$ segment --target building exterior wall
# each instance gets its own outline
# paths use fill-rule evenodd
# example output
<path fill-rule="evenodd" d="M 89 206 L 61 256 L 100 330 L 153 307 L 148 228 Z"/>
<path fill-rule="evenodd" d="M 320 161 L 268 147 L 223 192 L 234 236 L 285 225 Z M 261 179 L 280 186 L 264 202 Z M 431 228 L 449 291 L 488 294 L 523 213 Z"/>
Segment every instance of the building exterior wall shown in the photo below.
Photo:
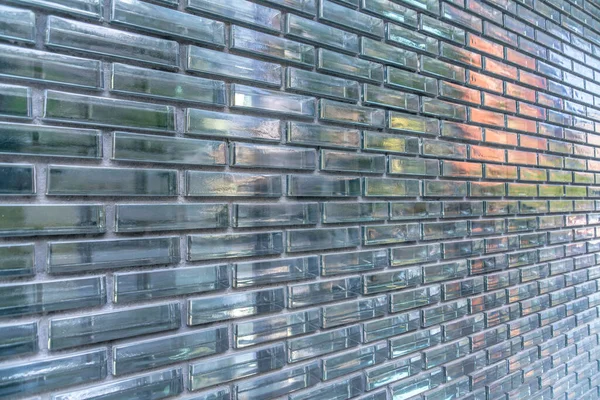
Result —
<path fill-rule="evenodd" d="M 0 398 L 248 400 L 556 399 L 595 399 L 599 398 L 600 150 L 600 8 L 590 0 L 169 0 L 16 0 L 0 3 Z"/>

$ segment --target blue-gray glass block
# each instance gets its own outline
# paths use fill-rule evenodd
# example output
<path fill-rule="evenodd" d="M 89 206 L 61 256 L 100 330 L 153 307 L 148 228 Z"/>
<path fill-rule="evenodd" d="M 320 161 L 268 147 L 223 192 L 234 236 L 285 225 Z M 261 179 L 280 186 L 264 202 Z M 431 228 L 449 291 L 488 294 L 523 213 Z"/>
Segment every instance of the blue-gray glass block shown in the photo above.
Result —
<path fill-rule="evenodd" d="M 369 202 L 359 203 L 337 202 L 327 202 L 322 204 L 322 223 L 329 223 L 354 222 L 362 222 L 384 220 L 388 219 L 388 202 Z"/>
<path fill-rule="evenodd" d="M 162 36 L 179 38 L 216 46 L 225 46 L 225 23 L 180 12 L 167 8 L 135 0 L 112 0 L 110 21 L 115 24 L 150 32 Z"/>
<path fill-rule="evenodd" d="M 187 321 L 190 326 L 231 319 L 241 316 L 250 316 L 281 311 L 284 307 L 284 290 L 281 288 L 239 293 L 231 295 L 194 298 L 188 300 L 188 310 Z"/>
<path fill-rule="evenodd" d="M 249 377 L 282 368 L 285 364 L 286 356 L 285 349 L 282 343 L 274 346 L 263 348 L 250 352 L 246 352 L 229 356 L 226 356 L 190 364 L 189 388 L 193 391 L 243 378 Z"/>
<path fill-rule="evenodd" d="M 15 118 L 24 118 L 29 119 L 32 115 L 32 107 L 31 103 L 32 99 L 32 95 L 31 88 L 27 87 L 4 84 L 0 84 L 0 116 Z"/>
<path fill-rule="evenodd" d="M 97 234 L 105 232 L 105 211 L 103 205 L 0 205 L 0 237 L 50 235 L 85 234 Z"/>
<path fill-rule="evenodd" d="M 35 167 L 32 165 L 16 164 L 0 164 L 0 195 L 5 196 L 9 195 L 14 196 L 25 196 L 36 194 Z"/>
<path fill-rule="evenodd" d="M 364 392 L 364 377 L 360 374 L 356 374 L 346 379 L 340 380 L 328 385 L 312 390 L 298 394 L 293 394 L 289 396 L 289 400 L 315 400 L 325 398 L 329 399 L 342 397 L 350 398 L 347 396 L 354 397 Z"/>
<path fill-rule="evenodd" d="M 181 323 L 181 311 L 179 302 L 159 305 L 98 314 L 87 315 L 82 317 L 62 318 L 53 318 L 49 320 L 48 335 L 48 348 L 52 351 L 89 344 L 166 331 L 179 328 Z"/>
<path fill-rule="evenodd" d="M 38 324 L 34 322 L 18 324 L 16 325 L 10 325 L 0 326 L 0 358 L 4 359 L 5 358 L 37 353 L 39 349 L 38 338 Z"/>
<path fill-rule="evenodd" d="M 226 3 L 217 3 L 207 0 L 185 0 L 185 8 L 203 15 L 210 15 L 220 19 L 252 26 L 265 30 L 279 32 L 281 29 L 281 20 L 282 16 L 280 11 L 260 5 L 244 0 L 236 0 Z"/>
<path fill-rule="evenodd" d="M 113 57 L 128 60 L 142 62 L 164 67 L 174 68 L 177 64 L 179 46 L 177 42 L 122 31 L 53 16 L 49 16 L 45 33 L 44 42 L 48 47 L 57 49 L 70 50 L 78 52 Z M 146 50 L 151 47 L 153 51 Z"/>
<path fill-rule="evenodd" d="M 229 349 L 227 328 L 219 327 L 193 331 L 195 332 L 186 333 L 138 342 L 119 345 L 113 347 L 112 352 L 113 374 L 118 375 L 139 371 L 216 354 L 223 353 Z"/>
<path fill-rule="evenodd" d="M 192 294 L 222 290 L 229 287 L 228 266 L 224 265 L 207 266 L 151 271 L 147 272 L 117 273 L 113 274 L 113 287 L 114 291 L 113 302 L 118 303 L 133 302 L 186 294 Z"/>
<path fill-rule="evenodd" d="M 92 399 L 116 400 L 121 398 L 125 398 L 133 400 L 156 400 L 175 396 L 183 392 L 184 388 L 182 370 L 179 368 L 154 372 L 147 375 L 138 376 L 105 384 L 53 395 L 52 400 L 59 400 Z"/>
<path fill-rule="evenodd" d="M 410 331 L 418 329 L 420 325 L 420 313 L 415 311 L 369 322 L 363 323 L 363 340 L 366 342 L 371 342 L 394 336 L 400 335 Z"/>
<path fill-rule="evenodd" d="M 75 309 L 79 308 L 99 306 L 106 303 L 106 279 L 102 277 L 91 277 L 56 281 L 48 281 L 36 283 L 16 284 L 9 284 L 0 286 L 0 294 L 3 301 L 0 305 L 0 317 L 6 317 Z"/>
<path fill-rule="evenodd" d="M 319 309 L 310 309 L 301 312 L 282 314 L 256 320 L 236 323 L 233 327 L 233 342 L 235 348 L 242 348 L 279 339 L 283 339 L 295 336 L 314 332 L 318 330 L 320 323 L 320 318 Z"/>
<path fill-rule="evenodd" d="M 35 43 L 35 14 L 31 11 L 5 6 L 4 5 L 0 7 L 0 38 L 6 40 L 12 40 L 31 44 Z"/>
<path fill-rule="evenodd" d="M 319 258 L 316 256 L 307 256 L 307 257 L 288 259 L 281 259 L 270 261 L 248 262 L 233 264 L 233 287 L 238 288 L 257 286 L 272 283 L 312 279 L 319 275 Z"/>
<path fill-rule="evenodd" d="M 180 261 L 180 246 L 179 237 L 159 237 L 151 238 L 111 240 L 63 242 L 50 242 L 47 246 L 47 264 L 48 272 L 55 274 L 74 273 L 81 271 L 92 271 L 107 268 L 121 268 L 125 267 L 176 263 Z"/>
<path fill-rule="evenodd" d="M 107 375 L 107 356 L 106 349 L 95 349 L 63 356 L 46 358 L 41 360 L 31 361 L 25 363 L 5 365 L 0 368 L 0 374 L 3 378 L 0 384 L 0 396 L 7 397 L 12 397 L 26 393 L 30 395 L 51 390 L 60 389 L 64 387 L 88 383 L 104 379 Z"/>
<path fill-rule="evenodd" d="M 383 66 L 377 63 L 365 60 L 357 59 L 351 56 L 324 49 L 319 49 L 317 53 L 317 70 L 334 75 L 340 75 L 352 79 L 356 79 L 379 83 L 383 82 Z"/>
<path fill-rule="evenodd" d="M 228 204 L 118 204 L 115 208 L 115 232 L 125 233 L 132 232 L 144 232 L 178 230 L 224 228 L 229 226 Z"/>
<path fill-rule="evenodd" d="M 229 78 L 272 86 L 280 87 L 282 80 L 282 67 L 278 64 L 256 60 L 228 53 L 227 54 L 214 50 L 192 46 L 186 46 L 185 50 L 184 67 L 186 71 L 210 75 L 216 75 Z"/>
<path fill-rule="evenodd" d="M 189 235 L 187 246 L 187 261 L 194 261 L 224 258 L 234 258 L 254 256 L 276 255 L 283 252 L 283 241 L 282 232 L 269 232 L 267 233 L 240 233 L 221 235 Z"/>
<path fill-rule="evenodd" d="M 407 224 L 381 225 L 367 225 L 362 227 L 362 239 L 364 245 L 376 245 L 383 244 L 400 243 L 410 241 L 415 241 L 421 238 L 421 234 L 420 225 L 417 223 L 409 223 Z"/>
<path fill-rule="evenodd" d="M 331 150 L 321 150 L 320 155 L 320 169 L 326 171 L 349 172 L 375 173 L 380 174 L 385 171 L 385 155 L 358 154 L 354 153 Z"/>

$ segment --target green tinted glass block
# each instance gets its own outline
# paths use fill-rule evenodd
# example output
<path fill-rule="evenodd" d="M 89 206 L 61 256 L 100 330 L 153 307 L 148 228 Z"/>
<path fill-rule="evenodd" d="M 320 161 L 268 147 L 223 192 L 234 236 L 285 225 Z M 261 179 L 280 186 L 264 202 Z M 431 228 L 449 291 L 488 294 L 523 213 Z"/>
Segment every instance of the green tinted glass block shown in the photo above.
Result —
<path fill-rule="evenodd" d="M 178 192 L 177 171 L 173 170 L 147 169 L 101 168 L 95 168 L 68 166 L 48 166 L 47 195 L 70 196 L 74 195 L 85 196 L 175 196 Z"/>
<path fill-rule="evenodd" d="M 250 110 L 289 115 L 294 115 L 298 117 L 313 117 L 315 114 L 315 98 L 313 97 L 286 93 L 272 90 L 260 89 L 248 86 L 237 84 L 230 85 L 230 107 L 234 109 Z"/>
<path fill-rule="evenodd" d="M 96 125 L 137 128 L 142 129 L 164 131 L 175 131 L 175 110 L 173 106 L 160 105 L 108 98 L 97 97 L 47 90 L 45 96 L 44 119 L 65 122 L 75 122 L 90 125 Z"/>
<path fill-rule="evenodd" d="M 0 45 L 0 76 L 43 82 L 49 82 L 93 89 L 97 89 L 102 87 L 101 61 L 80 58 L 19 47 Z"/>
<path fill-rule="evenodd" d="M 392 130 L 403 131 L 401 132 L 417 133 L 431 135 L 438 135 L 440 131 L 438 119 L 428 118 L 391 111 L 388 114 L 388 128 Z"/>
<path fill-rule="evenodd" d="M 317 155 L 314 149 L 295 147 L 272 146 L 241 143 L 232 143 L 230 146 L 230 153 L 229 162 L 231 166 L 249 168 L 260 168 L 313 169 L 316 167 L 317 159 Z"/>
<path fill-rule="evenodd" d="M 385 170 L 385 156 L 381 155 L 372 155 L 351 153 L 331 150 L 321 150 L 321 169 L 327 171 L 345 171 L 352 172 L 375 173 L 383 173 Z"/>
<path fill-rule="evenodd" d="M 225 106 L 225 86 L 224 82 L 173 73 L 140 68 L 123 64 L 113 63 L 111 68 L 110 91 L 137 96 L 152 97 L 173 100 L 194 102 Z"/>
<path fill-rule="evenodd" d="M 388 202 L 367 202 L 361 203 L 333 202 L 326 202 L 322 204 L 322 215 L 323 223 L 357 222 L 384 220 L 388 219 Z"/>
<path fill-rule="evenodd" d="M 420 52 L 425 52 L 433 54 L 438 54 L 438 40 L 434 38 L 424 35 L 416 31 L 416 29 L 411 29 L 388 23 L 386 26 L 386 41 L 395 44 Z"/>
<path fill-rule="evenodd" d="M 419 154 L 419 139 L 415 137 L 411 137 L 387 134 L 371 131 L 363 131 L 362 150 L 394 153 Z"/>
<path fill-rule="evenodd" d="M 318 221 L 318 203 L 296 203 L 284 204 L 235 204 L 233 207 L 233 227 L 252 227 L 273 226 L 296 225 L 315 225 Z"/>
<path fill-rule="evenodd" d="M 319 119 L 324 121 L 358 125 L 370 127 L 383 127 L 385 120 L 385 111 L 381 109 L 377 109 L 327 100 L 325 99 L 319 99 Z"/>
<path fill-rule="evenodd" d="M 364 84 L 362 93 L 363 97 L 363 104 L 378 107 L 383 107 L 417 112 L 419 109 L 419 96 L 414 94 L 400 92 L 396 90 L 389 89 L 367 84 Z"/>
<path fill-rule="evenodd" d="M 359 59 L 349 55 L 342 54 L 332 51 L 324 49 L 319 49 L 317 53 L 317 70 L 332 74 L 339 75 L 353 79 L 357 79 L 369 81 L 377 83 L 382 82 L 383 78 L 383 65 L 365 60 Z"/>
<path fill-rule="evenodd" d="M 347 148 L 358 148 L 360 145 L 360 131 L 356 129 L 351 129 L 334 127 L 295 122 L 287 122 L 287 142 L 297 144 L 301 144 L 326 147 Z"/>
<path fill-rule="evenodd" d="M 51 48 L 73 50 L 80 52 L 109 56 L 148 63 L 160 66 L 174 68 L 177 64 L 179 46 L 177 42 L 136 34 L 71 20 L 50 16 L 48 19 L 44 43 Z M 152 47 L 152 51 L 147 50 Z"/>
<path fill-rule="evenodd" d="M 288 175 L 287 180 L 287 196 L 310 197 L 356 197 L 360 195 L 360 178 L 335 177 L 325 176 Z"/>
<path fill-rule="evenodd" d="M 224 142 L 207 140 L 174 138 L 151 135 L 146 135 L 123 132 L 113 132 L 113 153 L 112 158 L 116 160 L 145 162 L 152 163 L 164 163 L 202 165 L 210 165 L 217 166 L 226 164 L 226 146 Z"/>
<path fill-rule="evenodd" d="M 25 277 L 35 275 L 35 263 L 34 244 L 24 244 L 22 245 L 14 245 L 0 246 L 0 277 L 10 278 L 13 277 Z"/>
<path fill-rule="evenodd" d="M 20 41 L 31 44 L 35 43 L 35 14 L 31 11 L 5 6 L 0 6 L 0 38 L 10 40 Z"/>
<path fill-rule="evenodd" d="M 102 157 L 101 137 L 99 131 L 88 129 L 79 129 L 38 125 L 9 123 L 3 122 L 0 126 L 0 153 L 65 157 L 88 158 L 98 158 Z"/>
<path fill-rule="evenodd" d="M 371 178 L 373 177 L 364 178 L 364 195 L 368 197 L 418 197 L 421 193 L 421 185 L 419 180 L 409 179 Z"/>
<path fill-rule="evenodd" d="M 177 37 L 186 40 L 194 41 L 217 46 L 225 46 L 225 24 L 211 19 L 196 16 L 136 0 L 114 0 L 111 4 L 111 12 L 110 21 L 115 24 L 131 27 L 169 37 Z"/>
<path fill-rule="evenodd" d="M 24 196 L 36 194 L 35 170 L 33 165 L 11 164 L 0 164 L 0 195 L 17 195 Z"/>
<path fill-rule="evenodd" d="M 3 84 L 0 84 L 0 116 L 19 118 L 31 118 L 31 89 L 27 87 Z"/>
<path fill-rule="evenodd" d="M 294 14 L 288 13 L 285 19 L 284 33 L 286 37 L 290 37 L 300 41 L 308 42 L 317 45 L 332 48 L 343 51 L 353 53 L 358 53 L 358 35 L 339 29 L 308 19 L 300 17 Z"/>
<path fill-rule="evenodd" d="M 0 237 L 46 235 L 87 234 L 96 234 L 106 232 L 104 206 L 100 205 L 0 205 Z"/>
<path fill-rule="evenodd" d="M 365 34 L 381 38 L 384 32 L 384 24 L 382 20 L 348 8 L 337 4 L 329 0 L 325 0 L 320 3 L 318 14 L 319 19 L 327 22 L 341 26 L 345 29 L 356 31 Z"/>
<path fill-rule="evenodd" d="M 359 98 L 359 86 L 356 81 L 334 77 L 310 71 L 287 67 L 285 77 L 285 87 L 290 91 L 326 97 L 344 101 L 356 102 Z"/>

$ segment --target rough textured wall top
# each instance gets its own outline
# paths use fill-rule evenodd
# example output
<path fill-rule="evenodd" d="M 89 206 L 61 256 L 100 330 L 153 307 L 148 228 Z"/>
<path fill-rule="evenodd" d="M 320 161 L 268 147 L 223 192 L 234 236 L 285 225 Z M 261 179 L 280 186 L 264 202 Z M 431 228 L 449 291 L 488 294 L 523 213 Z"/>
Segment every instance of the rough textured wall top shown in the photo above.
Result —
<path fill-rule="evenodd" d="M 546 399 L 598 399 L 599 372 L 600 194 L 600 8 L 588 0 L 256 0 L 13 0 L 0 5 L 0 280 L 0 398 L 125 399 L 263 400 Z"/>

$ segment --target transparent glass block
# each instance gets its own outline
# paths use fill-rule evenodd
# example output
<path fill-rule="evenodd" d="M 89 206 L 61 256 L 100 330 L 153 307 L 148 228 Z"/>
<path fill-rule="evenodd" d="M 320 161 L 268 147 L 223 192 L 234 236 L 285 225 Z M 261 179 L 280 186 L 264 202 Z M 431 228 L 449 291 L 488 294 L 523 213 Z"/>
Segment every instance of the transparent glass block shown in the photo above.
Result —
<path fill-rule="evenodd" d="M 105 211 L 103 205 L 0 205 L 0 237 L 47 235 L 86 234 L 96 234 L 105 232 L 106 228 L 105 221 Z"/>
<path fill-rule="evenodd" d="M 296 339 L 291 339 L 287 341 L 288 360 L 291 363 L 305 360 L 334 352 L 351 348 L 357 346 L 361 343 L 361 333 L 359 325 L 351 326 L 327 332 Z"/>
<path fill-rule="evenodd" d="M 383 17 L 383 18 L 391 20 L 398 23 L 416 28 L 417 26 L 417 12 L 401 5 L 384 0 L 376 0 L 372 1 L 368 0 L 361 0 L 360 7 L 361 11 Z"/>
<path fill-rule="evenodd" d="M 393 156 L 388 157 L 388 170 L 389 174 L 408 175 L 438 176 L 440 173 L 440 168 L 439 161 L 435 160 L 416 158 L 412 158 Z"/>
<path fill-rule="evenodd" d="M 403 136 L 386 134 L 373 131 L 363 131 L 363 135 L 362 146 L 363 150 L 392 153 L 413 154 L 419 154 L 419 139 L 415 137 L 407 137 Z"/>
<path fill-rule="evenodd" d="M 316 256 L 308 256 L 308 257 L 288 259 L 279 259 L 271 261 L 247 262 L 234 264 L 233 269 L 233 287 L 239 288 L 257 286 L 271 283 L 293 281 L 311 279 L 317 277 L 319 273 L 319 258 Z"/>
<path fill-rule="evenodd" d="M 0 278 L 25 277 L 35 275 L 35 263 L 34 244 L 23 244 L 21 245 L 10 245 L 0 246 Z"/>
<path fill-rule="evenodd" d="M 0 285 L 0 292 L 2 300 L 0 304 L 0 317 L 7 317 L 80 308 L 98 306 L 106 303 L 106 283 L 104 277 L 93 277 L 56 281 L 49 281 L 36 283 Z"/>
<path fill-rule="evenodd" d="M 121 268 L 135 266 L 178 263 L 180 259 L 179 237 L 159 237 L 153 238 L 69 242 L 48 242 L 48 251 L 47 264 L 48 272 L 56 274 L 98 270 L 108 268 Z"/>
<path fill-rule="evenodd" d="M 340 75 L 352 79 L 359 79 L 379 83 L 383 81 L 383 66 L 377 63 L 360 59 L 347 55 L 324 49 L 318 49 L 317 54 L 317 70 L 336 75 Z"/>
<path fill-rule="evenodd" d="M 316 304 L 353 298 L 359 295 L 360 291 L 360 277 L 349 278 L 323 281 L 316 283 L 298 284 L 288 286 L 287 296 L 288 300 L 287 302 L 288 308 L 297 308 Z"/>
<path fill-rule="evenodd" d="M 439 120 L 432 118 L 427 118 L 419 116 L 415 116 L 392 111 L 389 111 L 388 126 L 389 129 L 405 132 L 432 135 L 437 135 L 440 133 L 439 128 Z"/>
<path fill-rule="evenodd" d="M 25 118 L 30 119 L 32 110 L 31 107 L 31 89 L 27 87 L 4 84 L 0 84 L 0 116 L 3 116 L 15 118 Z"/>
<path fill-rule="evenodd" d="M 145 31 L 168 37 L 173 37 L 216 46 L 225 46 L 225 24 L 217 21 L 192 15 L 167 8 L 135 0 L 114 0 L 111 5 L 111 14 L 110 19 L 111 23 Z"/>
<path fill-rule="evenodd" d="M 45 44 L 51 48 L 73 50 L 80 52 L 102 55 L 148 63 L 160 66 L 174 68 L 177 64 L 179 46 L 177 42 L 131 33 L 53 16 L 49 16 L 45 33 Z M 150 47 L 153 51 L 147 51 Z"/>
<path fill-rule="evenodd" d="M 403 290 L 399 292 L 390 294 L 390 312 L 394 313 L 403 311 L 436 303 L 441 300 L 441 294 L 440 285 L 428 286 L 420 288 L 407 290 Z M 410 314 L 402 314 L 408 316 Z M 412 321 L 412 317 L 408 320 Z M 417 318 L 420 318 L 418 313 Z"/>
<path fill-rule="evenodd" d="M 236 323 L 233 327 L 234 343 L 234 348 L 242 348 L 266 342 L 314 332 L 318 329 L 320 319 L 319 308 L 298 312 L 271 316 L 267 318 Z"/>
<path fill-rule="evenodd" d="M 45 90 L 44 119 L 53 121 L 68 122 L 75 122 L 88 125 L 96 125 L 134 128 L 157 131 L 175 131 L 175 110 L 173 106 L 160 105 L 108 98 L 97 97 L 61 92 L 50 90 Z"/>
<path fill-rule="evenodd" d="M 323 223 L 356 222 L 360 222 L 384 220 L 388 219 L 388 203 L 384 202 L 355 203 L 339 202 L 327 202 L 322 204 L 322 219 Z"/>
<path fill-rule="evenodd" d="M 288 175 L 287 180 L 287 184 L 288 196 L 307 197 L 355 197 L 360 195 L 360 178 L 354 178 L 322 176 Z"/>
<path fill-rule="evenodd" d="M 0 396 L 12 396 L 24 393 L 33 394 L 58 389 L 68 386 L 84 384 L 104 379 L 107 375 L 107 354 L 105 349 L 97 349 L 73 354 L 47 358 L 14 365 L 5 365 L 0 369 L 0 373 L 4 378 L 0 390 Z"/>
<path fill-rule="evenodd" d="M 339 78 L 300 69 L 287 67 L 285 77 L 285 88 L 290 91 L 330 98 L 344 101 L 355 102 L 359 100 L 359 86 L 356 81 Z"/>
<path fill-rule="evenodd" d="M 435 95 L 438 90 L 437 80 L 434 78 L 418 75 L 414 73 L 391 67 L 386 67 L 385 74 L 385 85 L 397 89 L 414 91 L 429 94 Z"/>
<path fill-rule="evenodd" d="M 319 382 L 320 368 L 318 363 L 316 362 L 274 373 L 261 377 L 241 382 L 233 386 L 234 398 L 248 400 L 269 400 L 284 396 L 292 392 L 310 387 Z"/>
<path fill-rule="evenodd" d="M 230 48 L 239 52 L 245 53 L 250 55 L 268 58 L 287 63 L 296 64 L 303 66 L 310 66 L 314 65 L 315 59 L 315 50 L 313 46 L 297 42 L 234 25 L 231 27 Z"/>
<path fill-rule="evenodd" d="M 260 145 L 241 143 L 232 143 L 230 146 L 230 153 L 229 162 L 231 166 L 251 168 L 304 169 L 315 169 L 317 162 L 317 155 L 314 149 L 295 147 L 274 146 Z"/>
<path fill-rule="evenodd" d="M 385 170 L 385 156 L 381 155 L 372 155 L 351 153 L 329 150 L 321 150 L 321 169 L 327 171 L 345 171 L 352 172 L 375 173 L 383 173 Z"/>
<path fill-rule="evenodd" d="M 190 365 L 190 382 L 189 389 L 193 391 L 243 378 L 253 376 L 278 369 L 284 366 L 285 362 L 285 349 L 282 343 L 274 346 L 260 349 L 250 352 L 241 353 L 200 362 L 194 363 Z"/>
<path fill-rule="evenodd" d="M 51 351 L 89 344 L 153 333 L 162 332 L 179 328 L 181 323 L 181 311 L 179 302 L 160 305 L 109 312 L 69 318 L 54 318 L 49 321 L 48 346 Z"/>
<path fill-rule="evenodd" d="M 423 244 L 425 245 L 408 246 L 404 246 L 390 249 L 390 262 L 392 266 L 397 266 L 415 264 L 439 260 L 441 256 L 440 244 Z"/>
<path fill-rule="evenodd" d="M 114 274 L 114 303 L 121 303 L 166 297 L 185 294 L 190 294 L 221 290 L 229 287 L 227 265 L 216 265 L 214 266 L 183 268 L 145 272 L 123 273 Z"/>
<path fill-rule="evenodd" d="M 369 177 L 364 179 L 364 195 L 367 197 L 418 197 L 421 193 L 421 184 L 419 180 L 405 179 L 375 178 Z"/>
<path fill-rule="evenodd" d="M 182 370 L 180 368 L 154 372 L 146 375 L 138 376 L 118 381 L 111 382 L 107 384 L 95 386 L 69 392 L 53 395 L 54 400 L 63 400 L 104 397 L 108 399 L 111 398 L 125 398 L 133 400 L 141 400 L 149 398 L 158 398 L 175 396 L 183 392 L 184 388 Z"/>
<path fill-rule="evenodd" d="M 235 0 L 225 3 L 216 3 L 209 0 L 186 0 L 185 5 L 186 9 L 205 15 L 209 15 L 235 23 L 239 23 L 249 25 L 266 30 L 278 32 L 281 30 L 281 20 L 282 16 L 280 11 L 260 5 L 244 0 Z"/>
<path fill-rule="evenodd" d="M 312 97 L 285 93 L 276 91 L 255 88 L 237 84 L 232 84 L 230 88 L 230 107 L 235 108 L 274 113 L 290 115 L 295 115 L 301 117 L 311 117 L 315 115 L 315 99 Z"/>
<path fill-rule="evenodd" d="M 38 325 L 35 321 L 30 323 L 24 323 L 16 325 L 5 325 L 0 327 L 0 357 L 3 358 L 19 356 L 29 354 L 37 353 L 39 349 L 38 340 Z"/>
<path fill-rule="evenodd" d="M 139 342 L 117 345 L 112 348 L 113 375 L 120 375 L 180 362 L 225 352 L 229 349 L 227 327 L 218 327 L 170 336 L 163 336 L 159 338 Z"/>
<path fill-rule="evenodd" d="M 101 63 L 98 61 L 39 51 L 28 48 L 0 45 L 0 51 L 2 55 L 0 62 L 0 76 L 43 82 L 59 83 L 63 85 L 77 86 L 92 89 L 102 88 L 102 80 Z"/>
<path fill-rule="evenodd" d="M 345 253 L 329 254 L 321 256 L 321 275 L 328 276 L 344 274 L 381 269 L 385 268 L 388 264 L 388 255 L 386 250 L 375 250 L 368 251 Z"/>
<path fill-rule="evenodd" d="M 424 35 L 416 31 L 416 29 L 411 29 L 388 23 L 386 26 L 386 41 L 395 44 L 420 52 L 425 52 L 437 55 L 439 43 L 437 39 Z"/>
<path fill-rule="evenodd" d="M 286 247 L 288 252 L 314 251 L 318 250 L 355 247 L 360 244 L 359 227 L 348 227 L 346 228 L 319 229 L 299 230 L 292 230 L 287 232 L 286 239 Z"/>
<path fill-rule="evenodd" d="M 403 334 L 415 330 L 419 328 L 420 324 L 420 314 L 418 311 L 414 311 L 370 322 L 363 323 L 363 340 L 366 342 L 371 342 L 382 339 Z"/>
<path fill-rule="evenodd" d="M 316 146 L 342 148 L 359 148 L 360 144 L 360 131 L 357 129 L 351 129 L 334 127 L 295 122 L 287 122 L 287 142 L 297 144 L 303 144 Z"/>
<path fill-rule="evenodd" d="M 35 43 L 35 14 L 31 11 L 5 6 L 0 6 L 0 38 L 8 40 L 13 40 L 31 44 Z"/>
<path fill-rule="evenodd" d="M 299 394 L 289 396 L 290 400 L 314 400 L 322 398 L 329 398 L 327 399 L 337 398 L 341 396 L 350 396 L 354 397 L 360 394 L 364 391 L 364 378 L 359 374 L 348 378 L 320 388 Z"/>
<path fill-rule="evenodd" d="M 339 377 L 343 375 L 358 371 L 370 366 L 377 365 L 385 360 L 388 352 L 387 343 L 384 342 L 361 348 L 357 350 L 352 350 L 341 354 L 328 357 L 322 359 L 322 376 L 325 381 Z"/>
<path fill-rule="evenodd" d="M 419 108 L 419 96 L 414 94 L 405 93 L 394 90 L 367 84 L 364 84 L 362 93 L 363 95 L 363 104 L 368 105 L 397 109 L 417 112 Z"/>
<path fill-rule="evenodd" d="M 381 225 L 368 225 L 362 227 L 362 237 L 364 245 L 373 245 L 399 243 L 410 241 L 415 241 L 421 238 L 420 224 L 416 223 L 409 223 L 407 224 Z"/>
<path fill-rule="evenodd" d="M 322 320 L 321 327 L 327 329 L 341 325 L 358 322 L 379 317 L 384 315 L 387 307 L 387 296 L 382 296 L 353 301 L 322 307 Z"/>
<path fill-rule="evenodd" d="M 347 52 L 354 53 L 358 53 L 358 35 L 339 29 L 308 19 L 289 13 L 285 17 L 284 33 L 286 37 L 290 37 L 298 40 Z"/>
<path fill-rule="evenodd" d="M 272 86 L 279 87 L 282 81 L 282 67 L 278 64 L 257 60 L 223 52 L 192 46 L 186 46 L 184 63 L 186 71 L 190 72 L 215 75 Z"/>

